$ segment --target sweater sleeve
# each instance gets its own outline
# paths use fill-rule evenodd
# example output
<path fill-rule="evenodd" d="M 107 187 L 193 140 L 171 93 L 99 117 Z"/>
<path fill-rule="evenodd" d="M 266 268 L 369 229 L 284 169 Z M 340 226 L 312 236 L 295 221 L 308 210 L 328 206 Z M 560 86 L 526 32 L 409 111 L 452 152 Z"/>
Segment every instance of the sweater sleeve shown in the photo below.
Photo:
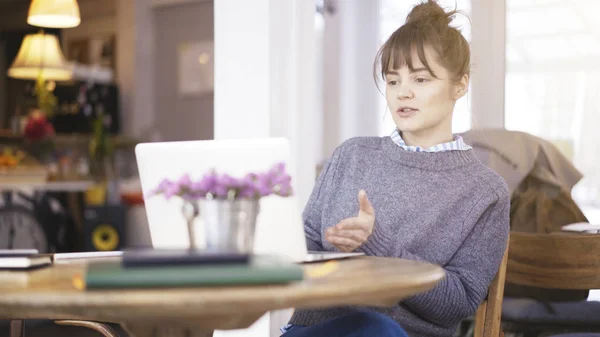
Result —
<path fill-rule="evenodd" d="M 488 288 L 496 274 L 501 262 L 508 241 L 509 227 L 510 198 L 507 190 L 503 189 L 493 195 L 495 200 L 491 201 L 489 196 L 481 198 L 471 211 L 469 217 L 464 221 L 476 221 L 475 225 L 451 260 L 444 267 L 446 277 L 432 289 L 424 293 L 405 299 L 402 303 L 415 313 L 427 320 L 441 327 L 449 327 L 454 326 L 464 319 L 474 314 L 480 304 L 486 297 Z M 423 260 L 406 251 L 402 258 L 417 260 Z"/>
<path fill-rule="evenodd" d="M 342 148 L 338 147 L 324 165 L 313 189 L 302 215 L 304 226 L 307 248 L 310 251 L 322 251 L 321 228 L 322 210 L 328 194 L 330 186 L 336 172 Z"/>

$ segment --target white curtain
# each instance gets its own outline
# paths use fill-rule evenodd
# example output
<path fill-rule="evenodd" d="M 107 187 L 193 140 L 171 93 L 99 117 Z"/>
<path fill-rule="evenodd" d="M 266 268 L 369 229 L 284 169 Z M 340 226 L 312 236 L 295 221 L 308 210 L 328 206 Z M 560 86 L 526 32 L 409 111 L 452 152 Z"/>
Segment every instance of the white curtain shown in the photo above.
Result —
<path fill-rule="evenodd" d="M 506 129 L 527 132 L 554 142 L 585 176 L 573 190 L 573 196 L 583 209 L 590 221 L 597 221 L 600 210 L 600 160 L 599 151 L 596 147 L 600 140 L 600 70 L 596 72 L 554 70 L 553 72 L 531 71 L 511 72 L 507 73 L 506 92 Z"/>
<path fill-rule="evenodd" d="M 586 206 L 593 208 L 600 209 L 600 149 L 598 149 L 598 143 L 600 143 L 600 70 L 593 72 L 586 72 L 583 76 L 583 81 L 584 85 L 582 99 L 582 109 L 580 118 L 576 120 L 578 133 L 578 139 L 575 145 L 575 153 L 574 164 L 584 173 L 584 178 L 574 191 L 575 195 L 580 202 Z"/>

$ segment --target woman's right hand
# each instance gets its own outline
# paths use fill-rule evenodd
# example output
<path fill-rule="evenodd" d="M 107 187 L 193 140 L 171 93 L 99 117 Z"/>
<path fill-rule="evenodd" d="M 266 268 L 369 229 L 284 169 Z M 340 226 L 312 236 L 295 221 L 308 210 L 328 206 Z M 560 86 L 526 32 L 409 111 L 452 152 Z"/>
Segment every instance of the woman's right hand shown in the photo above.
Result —
<path fill-rule="evenodd" d="M 375 213 L 373 207 L 368 199 L 365 191 L 361 190 L 358 194 L 359 210 L 357 217 L 346 218 L 333 227 L 327 228 L 325 239 L 343 252 L 351 252 L 358 248 L 367 241 L 370 235 L 372 234 L 375 222 Z"/>

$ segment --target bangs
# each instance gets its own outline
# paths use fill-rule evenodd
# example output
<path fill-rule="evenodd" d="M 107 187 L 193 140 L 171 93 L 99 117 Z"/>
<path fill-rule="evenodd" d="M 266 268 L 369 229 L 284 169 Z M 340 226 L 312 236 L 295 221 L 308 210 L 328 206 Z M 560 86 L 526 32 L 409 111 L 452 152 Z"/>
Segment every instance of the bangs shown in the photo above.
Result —
<path fill-rule="evenodd" d="M 393 33 L 392 35 L 382 47 L 378 53 L 377 58 L 380 62 L 381 72 L 380 74 L 382 79 L 385 80 L 385 75 L 402 67 L 407 66 L 411 72 L 415 70 L 413 55 L 415 50 L 420 62 L 435 79 L 437 77 L 428 63 L 425 52 L 425 46 L 437 46 L 435 42 L 430 40 L 429 36 L 435 36 L 435 34 L 431 34 L 426 30 L 413 24 L 406 24 Z M 433 50 L 439 55 L 439 51 Z"/>

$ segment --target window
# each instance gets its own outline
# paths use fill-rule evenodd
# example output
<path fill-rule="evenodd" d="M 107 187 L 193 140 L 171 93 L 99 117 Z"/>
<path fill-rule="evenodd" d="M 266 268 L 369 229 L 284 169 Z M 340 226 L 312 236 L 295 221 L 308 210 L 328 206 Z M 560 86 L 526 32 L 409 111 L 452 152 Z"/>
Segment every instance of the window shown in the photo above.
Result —
<path fill-rule="evenodd" d="M 505 104 L 505 127 L 510 130 L 523 131 L 549 140 L 557 145 L 585 177 L 572 189 L 573 196 L 591 222 L 600 223 L 600 152 L 595 148 L 600 141 L 600 70 L 600 25 L 595 15 L 600 8 L 600 2 L 563 0 L 507 0 L 506 60 L 507 64 Z"/>
<path fill-rule="evenodd" d="M 381 0 L 380 13 L 380 44 L 383 44 L 395 30 L 399 28 L 405 21 L 406 17 L 414 5 L 422 2 L 418 0 Z M 470 95 L 468 93 L 466 96 L 457 101 L 454 112 L 453 127 L 453 132 L 458 133 L 466 131 L 471 127 Z M 380 132 L 380 136 L 389 135 L 395 127 L 394 123 L 389 113 L 385 99 L 384 87 L 380 85 L 382 92 L 379 109 L 381 112 Z M 453 10 L 455 7 L 466 14 L 470 16 L 471 8 L 471 0 L 439 0 L 438 3 L 446 9 Z M 470 42 L 470 37 L 471 27 L 468 18 L 463 15 L 457 15 L 454 19 L 452 25 L 460 29 L 466 39 Z"/>

